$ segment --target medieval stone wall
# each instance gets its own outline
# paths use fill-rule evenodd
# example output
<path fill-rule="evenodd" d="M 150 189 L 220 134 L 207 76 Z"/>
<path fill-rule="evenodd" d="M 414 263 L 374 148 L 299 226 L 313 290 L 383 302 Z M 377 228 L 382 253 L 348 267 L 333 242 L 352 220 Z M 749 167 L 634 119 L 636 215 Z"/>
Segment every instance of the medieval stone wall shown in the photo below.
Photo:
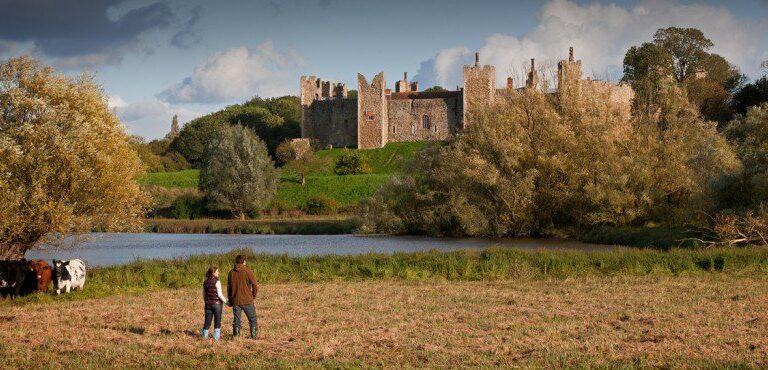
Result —
<path fill-rule="evenodd" d="M 388 141 L 388 114 L 386 98 L 386 81 L 383 72 L 374 77 L 370 84 L 363 75 L 358 74 L 358 95 L 357 102 L 358 106 L 357 115 L 357 145 L 359 149 L 382 148 Z"/>
<path fill-rule="evenodd" d="M 467 125 L 467 114 L 473 107 L 487 105 L 492 103 L 496 92 L 495 79 L 496 74 L 494 66 L 487 65 L 483 66 L 479 66 L 479 56 L 476 55 L 475 66 L 463 66 L 463 83 L 464 83 L 462 104 L 463 108 L 463 114 L 462 121 L 463 125 Z"/>
<path fill-rule="evenodd" d="M 389 118 L 389 142 L 410 141 L 445 140 L 451 135 L 457 133 L 461 120 L 461 94 L 454 94 L 444 94 L 447 96 L 440 98 L 418 98 L 414 99 L 390 97 L 387 102 Z"/>
<path fill-rule="evenodd" d="M 312 136 L 307 136 L 314 141 L 314 145 L 320 148 L 326 148 L 330 146 L 337 147 L 353 147 L 357 145 L 357 100 L 353 98 L 336 98 L 338 99 L 315 100 L 307 111 L 309 115 L 307 121 L 311 127 Z"/>

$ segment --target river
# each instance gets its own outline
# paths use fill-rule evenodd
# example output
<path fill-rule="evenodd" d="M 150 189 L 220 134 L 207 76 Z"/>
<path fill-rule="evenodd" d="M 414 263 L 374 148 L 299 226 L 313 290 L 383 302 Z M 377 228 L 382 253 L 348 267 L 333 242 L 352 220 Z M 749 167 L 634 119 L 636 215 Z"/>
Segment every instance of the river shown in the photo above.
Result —
<path fill-rule="evenodd" d="M 434 249 L 442 251 L 451 251 L 467 249 L 484 249 L 492 247 L 538 250 L 549 249 L 591 251 L 615 249 L 619 247 L 584 243 L 570 240 L 547 238 L 508 238 L 496 239 L 474 238 L 438 238 L 414 236 L 350 235 L 251 235 L 197 234 L 127 233 L 96 233 L 71 248 L 60 250 L 32 250 L 27 252 L 26 258 L 47 260 L 81 258 L 90 266 L 103 266 L 129 263 L 138 259 L 167 259 L 201 254 L 222 253 L 239 248 L 251 248 L 255 253 L 278 254 L 286 254 L 295 256 L 336 254 L 341 255 L 362 254 L 370 252 L 385 253 L 426 251 Z"/>

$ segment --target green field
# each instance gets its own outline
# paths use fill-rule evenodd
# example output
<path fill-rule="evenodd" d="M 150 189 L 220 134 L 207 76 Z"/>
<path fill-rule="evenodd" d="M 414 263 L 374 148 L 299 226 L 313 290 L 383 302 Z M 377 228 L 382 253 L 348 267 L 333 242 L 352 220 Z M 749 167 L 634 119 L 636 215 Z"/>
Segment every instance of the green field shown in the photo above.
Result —
<path fill-rule="evenodd" d="M 334 172 L 335 161 L 348 149 L 335 149 L 323 150 L 313 153 L 314 158 L 306 173 L 306 184 L 302 186 L 296 170 L 290 165 L 280 169 L 280 180 L 274 201 L 287 208 L 296 209 L 303 207 L 310 197 L 322 195 L 337 201 L 340 206 L 351 206 L 372 195 L 393 174 L 402 170 L 403 163 L 417 151 L 426 146 L 428 142 L 405 142 L 401 143 L 391 143 L 380 149 L 363 150 L 359 151 L 371 171 L 367 174 L 338 176 Z M 171 188 L 192 188 L 198 186 L 199 170 L 194 169 L 174 172 L 149 173 L 142 184 L 161 186 Z"/>

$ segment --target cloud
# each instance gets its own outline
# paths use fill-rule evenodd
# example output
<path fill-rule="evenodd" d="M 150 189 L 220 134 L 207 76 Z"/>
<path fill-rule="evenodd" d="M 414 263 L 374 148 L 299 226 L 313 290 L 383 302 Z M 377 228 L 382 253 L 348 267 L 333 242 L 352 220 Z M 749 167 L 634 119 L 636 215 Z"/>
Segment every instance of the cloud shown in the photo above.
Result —
<path fill-rule="evenodd" d="M 119 0 L 8 0 L 3 2 L 0 18 L 0 42 L 33 43 L 35 53 L 51 58 L 57 66 L 73 68 L 120 62 L 124 53 L 137 49 L 142 43 L 141 35 L 149 31 L 168 28 L 174 25 L 177 17 L 166 0 L 136 3 Z"/>
<path fill-rule="evenodd" d="M 174 46 L 183 49 L 188 49 L 195 45 L 200 43 L 201 39 L 200 31 L 197 26 L 198 23 L 201 17 L 201 7 L 197 7 L 192 9 L 190 18 L 185 22 L 183 26 L 171 39 L 170 43 Z"/>
<path fill-rule="evenodd" d="M 129 134 L 142 136 L 150 140 L 164 137 L 169 131 L 173 115 L 178 115 L 180 122 L 185 123 L 205 113 L 199 112 L 185 108 L 176 106 L 156 100 L 152 100 L 129 103 L 118 95 L 109 95 L 109 108 L 115 110 L 118 116 L 125 126 Z"/>
<path fill-rule="evenodd" d="M 574 47 L 577 59 L 583 59 L 585 76 L 620 78 L 624 53 L 629 47 L 650 41 L 656 29 L 672 26 L 700 28 L 716 45 L 711 51 L 720 54 L 741 68 L 742 72 L 752 77 L 760 75 L 759 61 L 768 55 L 768 40 L 764 36 L 768 31 L 768 20 L 758 21 L 737 18 L 725 7 L 653 0 L 641 1 L 631 6 L 594 3 L 585 4 L 564 0 L 554 0 L 545 4 L 539 13 L 537 26 L 529 32 L 519 37 L 503 34 L 490 35 L 479 49 L 482 64 L 496 65 L 498 83 L 502 81 L 511 73 L 520 82 L 520 73 L 531 57 L 554 66 L 554 61 L 567 57 L 569 45 Z M 461 64 L 468 64 L 465 48 L 458 47 L 441 51 L 432 62 L 423 63 L 417 74 L 425 86 L 435 82 L 449 87 L 461 82 Z"/>
<path fill-rule="evenodd" d="M 190 77 L 158 94 L 158 98 L 171 103 L 214 103 L 229 102 L 255 96 L 272 97 L 296 92 L 300 68 L 304 66 L 304 56 L 293 48 L 283 51 L 275 50 L 272 41 L 266 41 L 254 48 L 242 46 L 215 54 L 196 66 Z"/>

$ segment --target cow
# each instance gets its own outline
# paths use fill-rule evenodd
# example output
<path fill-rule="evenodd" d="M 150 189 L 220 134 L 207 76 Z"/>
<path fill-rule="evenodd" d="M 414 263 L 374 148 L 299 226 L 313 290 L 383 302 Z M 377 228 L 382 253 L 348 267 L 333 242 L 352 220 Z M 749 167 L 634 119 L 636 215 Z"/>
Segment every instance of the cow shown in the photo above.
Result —
<path fill-rule="evenodd" d="M 72 260 L 53 260 L 53 280 L 55 284 L 56 294 L 60 294 L 63 289 L 67 294 L 73 289 L 78 289 L 82 291 L 85 283 L 86 275 L 86 267 L 82 260 L 78 259 L 74 259 Z"/>
<path fill-rule="evenodd" d="M 47 292 L 49 288 L 52 278 L 52 271 L 51 266 L 41 259 L 36 261 L 28 261 L 29 270 L 33 272 L 34 274 L 36 284 L 33 290 L 40 292 Z"/>
<path fill-rule="evenodd" d="M 0 261 L 0 296 L 9 296 L 12 298 L 19 296 L 23 289 L 28 270 L 27 261 Z"/>

